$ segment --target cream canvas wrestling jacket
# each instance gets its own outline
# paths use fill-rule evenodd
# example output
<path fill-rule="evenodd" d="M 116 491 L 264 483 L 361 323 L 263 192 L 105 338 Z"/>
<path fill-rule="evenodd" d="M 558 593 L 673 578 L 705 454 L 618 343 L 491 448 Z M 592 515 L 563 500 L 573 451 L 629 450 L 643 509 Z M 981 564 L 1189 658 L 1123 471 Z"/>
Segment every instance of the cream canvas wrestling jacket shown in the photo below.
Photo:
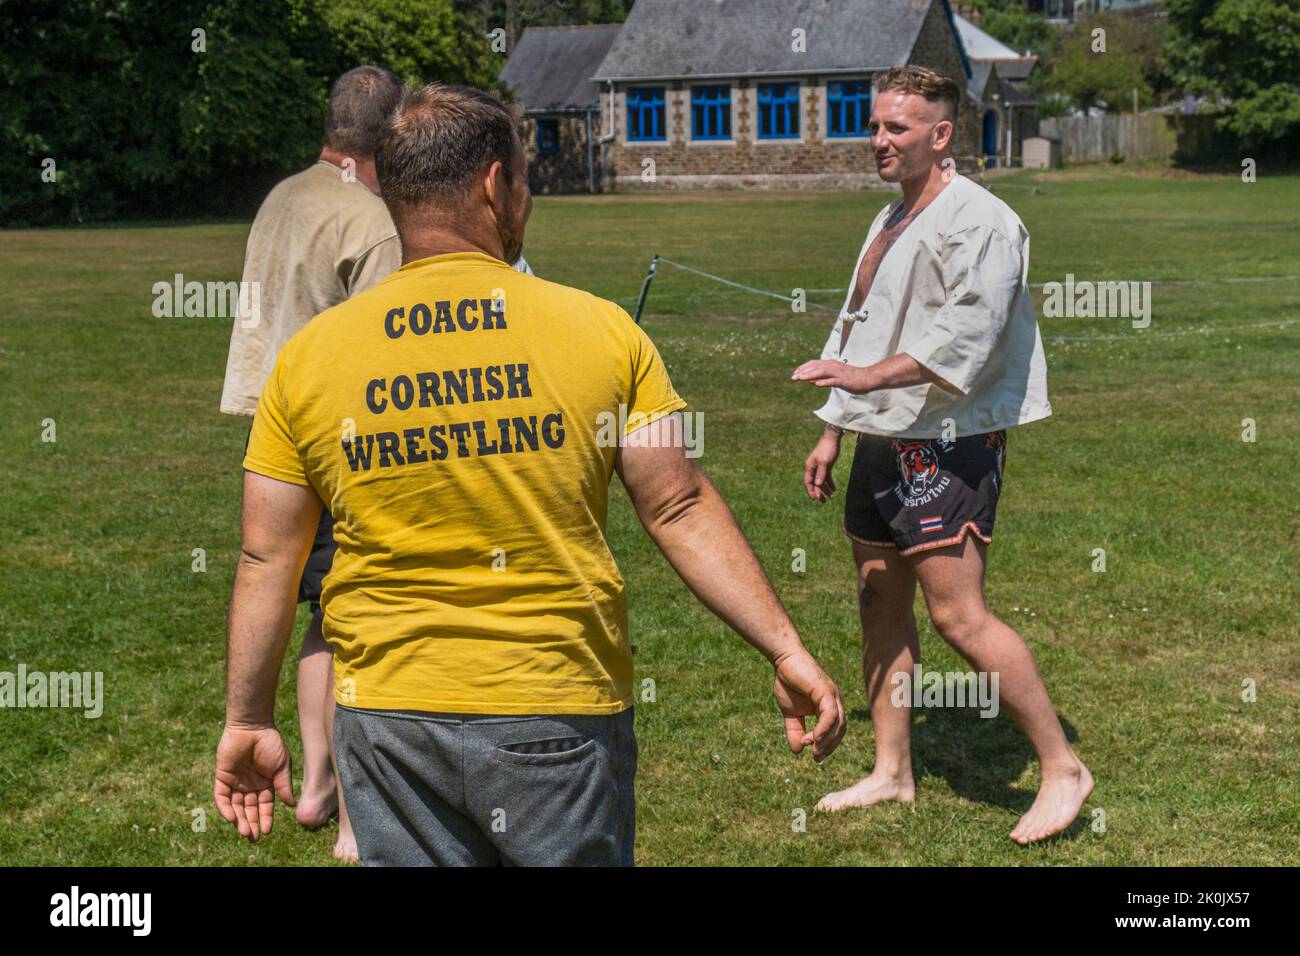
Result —
<path fill-rule="evenodd" d="M 947 383 L 877 390 L 860 396 L 835 388 L 816 416 L 828 423 L 854 432 L 893 437 L 922 438 L 959 437 L 1003 429 L 1049 417 L 1045 355 L 1028 286 L 1029 235 L 1018 216 L 1003 202 L 970 179 L 958 174 L 901 234 L 880 262 L 868 295 L 857 312 L 848 311 L 863 255 L 902 201 L 901 197 L 884 208 L 873 222 L 848 283 L 848 293 L 821 357 L 864 367 L 905 352 Z M 843 354 L 840 346 L 843 323 L 854 323 Z M 951 419 L 954 428 L 945 434 L 945 421 Z"/>

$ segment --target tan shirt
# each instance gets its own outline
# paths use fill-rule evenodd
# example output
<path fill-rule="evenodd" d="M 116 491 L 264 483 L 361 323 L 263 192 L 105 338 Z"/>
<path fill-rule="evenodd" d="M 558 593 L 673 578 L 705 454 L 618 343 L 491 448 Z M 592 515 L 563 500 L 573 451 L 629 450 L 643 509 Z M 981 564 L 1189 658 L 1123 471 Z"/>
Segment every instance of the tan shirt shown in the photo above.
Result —
<path fill-rule="evenodd" d="M 891 203 L 876 217 L 855 266 L 841 312 L 821 356 L 864 368 L 905 352 L 944 381 L 947 387 L 929 384 L 874 391 L 861 396 L 833 388 L 825 405 L 815 413 L 826 422 L 851 431 L 894 437 L 925 438 L 958 437 L 1000 430 L 1046 417 L 1052 413 L 1047 395 L 1045 355 L 1028 286 L 1029 236 L 1022 222 L 1006 204 L 979 185 L 959 174 L 914 218 L 882 256 L 860 309 L 849 309 L 865 256 L 902 200 Z M 847 323 L 855 323 L 845 347 L 840 344 Z"/>
<path fill-rule="evenodd" d="M 243 301 L 232 333 L 220 410 L 228 414 L 253 415 L 281 347 L 314 316 L 344 301 L 400 268 L 401 250 L 396 230 L 382 200 L 359 181 L 346 181 L 340 168 L 323 160 L 278 184 L 261 205 L 247 241 L 243 280 L 252 293 Z"/>

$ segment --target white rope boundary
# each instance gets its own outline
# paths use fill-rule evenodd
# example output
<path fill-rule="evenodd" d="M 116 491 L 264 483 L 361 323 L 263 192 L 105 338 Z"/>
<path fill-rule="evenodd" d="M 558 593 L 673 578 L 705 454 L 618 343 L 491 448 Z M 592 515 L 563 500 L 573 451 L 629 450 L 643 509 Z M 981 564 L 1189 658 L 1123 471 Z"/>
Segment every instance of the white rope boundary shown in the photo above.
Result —
<path fill-rule="evenodd" d="M 1300 273 L 1290 276 L 1227 276 L 1219 278 L 1150 278 L 1146 280 L 1101 280 L 1097 278 L 1091 280 L 1075 277 L 1074 284 L 1078 285 L 1088 281 L 1094 284 L 1117 282 L 1124 284 L 1143 281 L 1156 285 L 1231 285 L 1240 282 L 1291 282 L 1300 281 Z M 791 303 L 797 300 L 793 295 L 785 295 L 739 282 L 674 260 L 656 256 L 656 260 L 677 269 L 744 291 Z M 843 285 L 824 289 L 804 289 L 805 293 L 843 293 L 847 291 Z M 840 311 L 816 302 L 808 302 L 809 306 L 830 312 Z M 1040 289 L 1051 284 L 1047 282 L 1031 282 L 1030 289 Z"/>
<path fill-rule="evenodd" d="M 1230 334 L 1236 331 L 1269 327 L 1283 327 L 1300 323 L 1300 318 L 1227 326 L 1206 326 L 1195 329 L 1164 332 L 1150 332 L 1136 329 L 1132 334 L 1096 336 L 1065 336 L 1061 335 L 1043 336 L 1044 342 L 1061 343 L 1086 342 L 1134 341 L 1151 338 L 1170 338 L 1194 335 Z"/>
<path fill-rule="evenodd" d="M 756 294 L 777 299 L 793 305 L 798 300 L 794 297 L 753 287 L 706 272 L 660 256 L 657 261 L 696 275 L 736 288 Z M 804 304 L 819 309 L 837 314 L 839 310 L 822 304 L 805 300 Z M 843 291 L 844 290 L 804 290 L 807 291 Z"/>
<path fill-rule="evenodd" d="M 1123 341 L 1134 341 L 1142 339 L 1168 338 L 1225 333 L 1240 330 L 1273 327 L 1284 327 L 1300 323 L 1300 319 L 1288 319 L 1225 327 L 1207 326 L 1195 329 L 1165 332 L 1149 332 L 1136 329 L 1133 334 L 1089 336 L 1050 335 L 1042 337 L 1045 342 L 1060 343 L 1077 343 Z M 794 297 L 751 286 L 692 267 L 658 255 L 657 262 L 744 291 L 792 304 L 799 301 Z M 1300 275 L 1280 275 L 1274 276 L 1205 278 L 1192 280 L 1174 279 L 1145 280 L 1154 285 L 1201 285 L 1290 281 L 1300 280 Z M 838 315 L 839 309 L 804 299 L 804 305 Z M 844 293 L 846 288 L 828 288 L 806 289 L 804 293 Z M 1075 278 L 1076 286 L 1082 282 L 1118 281 L 1122 282 L 1131 280 L 1082 280 Z M 1049 283 L 1032 283 L 1031 288 L 1040 289 Z"/>

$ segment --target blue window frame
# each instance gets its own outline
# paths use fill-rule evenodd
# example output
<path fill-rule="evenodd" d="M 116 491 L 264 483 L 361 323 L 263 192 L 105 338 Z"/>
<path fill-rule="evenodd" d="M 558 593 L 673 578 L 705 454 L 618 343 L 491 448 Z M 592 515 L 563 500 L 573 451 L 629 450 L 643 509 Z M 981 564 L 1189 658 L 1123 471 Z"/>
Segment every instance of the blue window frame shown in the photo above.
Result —
<path fill-rule="evenodd" d="M 866 80 L 830 82 L 827 87 L 828 136 L 833 137 L 858 137 L 870 135 L 869 124 L 871 110 L 872 94 L 870 82 Z"/>
<path fill-rule="evenodd" d="M 665 102 L 665 87 L 629 87 L 626 94 L 628 121 L 627 137 L 629 141 L 666 141 Z"/>
<path fill-rule="evenodd" d="M 559 151 L 559 121 L 555 119 L 538 119 L 537 124 L 537 149 L 540 154 L 555 153 Z"/>
<path fill-rule="evenodd" d="M 796 139 L 800 136 L 799 117 L 799 95 L 800 89 L 798 83 L 773 83 L 758 85 L 757 96 L 759 120 L 758 135 L 759 139 Z"/>
<path fill-rule="evenodd" d="M 692 87 L 692 138 L 696 140 L 725 140 L 731 138 L 731 118 L 730 87 L 723 85 L 711 85 Z"/>

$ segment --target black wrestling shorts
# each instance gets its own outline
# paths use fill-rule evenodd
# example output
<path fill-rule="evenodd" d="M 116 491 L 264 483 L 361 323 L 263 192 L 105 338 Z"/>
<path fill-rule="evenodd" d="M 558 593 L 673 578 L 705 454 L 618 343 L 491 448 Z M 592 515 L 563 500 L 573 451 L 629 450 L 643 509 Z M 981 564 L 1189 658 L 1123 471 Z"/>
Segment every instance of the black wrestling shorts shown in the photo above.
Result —
<path fill-rule="evenodd" d="M 859 434 L 846 495 L 845 533 L 855 540 L 868 545 L 898 548 L 903 556 L 962 542 L 969 531 L 986 543 L 991 542 L 1005 459 L 1006 431 L 946 439 L 898 439 Z"/>
<path fill-rule="evenodd" d="M 337 547 L 333 535 L 333 519 L 328 509 L 322 508 L 320 519 L 314 540 L 300 580 L 298 599 L 299 603 L 308 602 L 313 614 L 318 616 L 321 612 L 320 602 L 324 577 L 329 573 Z"/>

